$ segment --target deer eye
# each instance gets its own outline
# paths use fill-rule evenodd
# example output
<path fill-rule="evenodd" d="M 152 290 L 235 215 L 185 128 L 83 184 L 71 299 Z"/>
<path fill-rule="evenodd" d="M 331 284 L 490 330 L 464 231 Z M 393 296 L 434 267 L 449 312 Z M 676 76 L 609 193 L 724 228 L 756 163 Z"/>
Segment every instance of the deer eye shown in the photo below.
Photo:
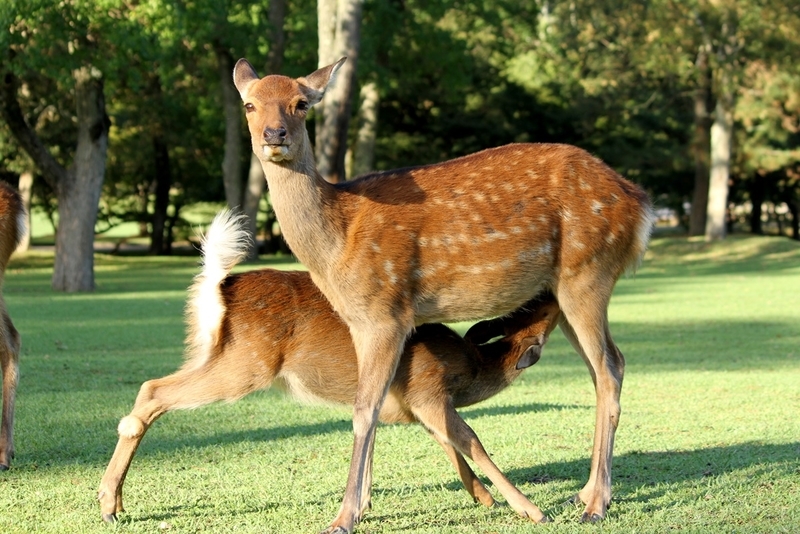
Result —
<path fill-rule="evenodd" d="M 255 111 L 255 108 L 253 104 L 249 103 L 245 103 L 244 106 L 246 113 L 249 113 Z"/>
<path fill-rule="evenodd" d="M 296 107 L 296 111 L 303 112 L 304 112 L 308 111 L 309 107 L 309 106 L 308 102 L 304 100 L 301 100 L 297 102 Z"/>

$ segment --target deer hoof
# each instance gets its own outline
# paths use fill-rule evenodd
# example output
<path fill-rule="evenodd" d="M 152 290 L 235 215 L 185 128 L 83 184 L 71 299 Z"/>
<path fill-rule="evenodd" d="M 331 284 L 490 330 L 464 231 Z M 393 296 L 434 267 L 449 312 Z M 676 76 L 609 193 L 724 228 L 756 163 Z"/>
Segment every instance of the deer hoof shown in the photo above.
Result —
<path fill-rule="evenodd" d="M 4 471 L 8 470 L 10 466 L 5 464 L 0 464 L 0 471 Z"/>
<path fill-rule="evenodd" d="M 538 525 L 539 524 L 551 523 L 552 521 L 547 515 L 543 515 L 541 519 L 538 521 Z"/>
<path fill-rule="evenodd" d="M 117 517 L 115 513 L 103 513 L 102 516 L 103 521 L 113 524 L 117 522 Z"/>
<path fill-rule="evenodd" d="M 602 516 L 596 513 L 590 514 L 587 512 L 583 512 L 580 522 L 585 523 L 596 523 L 603 520 Z"/>

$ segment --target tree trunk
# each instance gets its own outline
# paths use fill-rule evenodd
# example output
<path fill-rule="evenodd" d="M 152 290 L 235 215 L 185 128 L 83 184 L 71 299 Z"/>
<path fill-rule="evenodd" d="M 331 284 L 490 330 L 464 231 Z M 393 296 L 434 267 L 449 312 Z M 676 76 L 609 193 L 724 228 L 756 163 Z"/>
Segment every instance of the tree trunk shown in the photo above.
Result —
<path fill-rule="evenodd" d="M 151 236 L 150 253 L 156 255 L 170 254 L 171 246 L 169 238 L 165 239 L 168 218 L 169 196 L 171 185 L 171 173 L 169 153 L 167 145 L 162 135 L 156 133 L 153 137 L 153 142 L 155 165 L 155 197 Z"/>
<path fill-rule="evenodd" d="M 253 246 L 248 252 L 248 259 L 257 259 L 259 251 L 257 236 L 258 230 L 257 221 L 260 202 L 266 188 L 266 181 L 261 163 L 256 156 L 252 153 L 250 164 L 244 198 L 243 212 L 247 216 L 248 230 L 248 234 L 252 237 Z"/>
<path fill-rule="evenodd" d="M 792 218 L 791 224 L 792 230 L 792 239 L 800 241 L 800 202 L 795 199 L 795 200 L 787 202 Z"/>
<path fill-rule="evenodd" d="M 227 203 L 230 208 L 241 208 L 243 203 L 243 183 L 241 159 L 243 145 L 242 140 L 241 101 L 238 93 L 233 85 L 231 75 L 234 65 L 234 61 L 229 51 L 218 43 L 214 47 L 217 60 L 218 70 L 221 82 L 223 107 L 225 118 L 225 137 L 224 154 L 222 166 L 223 180 Z"/>
<path fill-rule="evenodd" d="M 702 45 L 699 50 L 696 62 L 698 77 L 697 87 L 694 92 L 694 130 L 693 149 L 695 164 L 695 175 L 694 186 L 689 223 L 689 235 L 695 236 L 704 235 L 706 224 L 706 207 L 708 203 L 709 183 L 710 126 L 709 103 L 711 88 L 711 80 L 709 64 L 708 49 L 707 45 Z"/>
<path fill-rule="evenodd" d="M 762 215 L 762 205 L 766 197 L 766 177 L 756 175 L 751 181 L 749 189 L 749 194 L 752 206 L 749 219 L 750 223 L 751 233 L 758 235 L 763 235 L 763 231 L 761 219 Z"/>
<path fill-rule="evenodd" d="M 248 231 L 254 246 L 248 251 L 248 259 L 256 259 L 259 252 L 257 237 L 257 221 L 259 205 L 266 188 L 266 181 L 261 163 L 251 149 L 250 154 L 250 164 L 246 186 L 244 192 L 243 210 L 248 219 Z M 266 69 L 266 74 L 279 74 L 282 69 L 285 46 L 285 33 L 284 28 L 286 9 L 286 0 L 270 0 L 268 15 L 270 26 L 270 48 L 268 53 Z"/>
<path fill-rule="evenodd" d="M 379 96 L 376 82 L 368 82 L 361 88 L 360 95 L 361 103 L 359 109 L 359 125 L 354 152 L 352 176 L 357 176 L 374 170 L 374 153 L 377 131 Z"/>
<path fill-rule="evenodd" d="M 69 292 L 94 290 L 93 262 L 94 232 L 97 215 L 97 210 L 104 177 L 108 143 L 109 120 L 105 112 L 102 74 L 94 68 L 84 67 L 74 71 L 78 132 L 78 141 L 74 160 L 64 180 L 59 182 L 57 188 L 59 219 L 56 235 L 56 251 L 52 287 L 56 290 Z"/>
<path fill-rule="evenodd" d="M 16 250 L 18 252 L 29 251 L 32 231 L 31 220 L 31 201 L 33 181 L 34 177 L 32 172 L 26 171 L 19 176 L 18 190 L 24 206 L 26 210 L 26 228 Z"/>
<path fill-rule="evenodd" d="M 12 73 L 5 73 L 0 94 L 0 106 L 4 118 L 16 140 L 41 170 L 44 177 L 57 193 L 59 220 L 56 231 L 56 249 L 52 286 L 54 290 L 70 292 L 92 290 L 94 286 L 93 259 L 94 231 L 100 194 L 104 176 L 110 122 L 105 112 L 102 73 L 91 67 L 85 67 L 74 71 L 78 138 L 74 160 L 69 170 L 60 165 L 25 121 L 16 96 L 18 81 Z"/>
<path fill-rule="evenodd" d="M 285 48 L 285 33 L 284 29 L 286 10 L 286 0 L 270 0 L 268 12 L 268 20 L 270 28 L 270 46 L 267 57 L 267 74 L 280 74 L 282 71 Z"/>
<path fill-rule="evenodd" d="M 711 165 L 709 195 L 707 206 L 707 219 L 705 235 L 707 241 L 717 240 L 726 238 L 726 214 L 729 185 L 733 127 L 732 120 L 733 102 L 734 98 L 732 93 L 726 91 L 717 101 L 714 116 L 714 122 L 711 129 Z"/>
<path fill-rule="evenodd" d="M 330 9 L 329 0 L 319 0 L 318 4 L 320 55 L 320 67 L 325 66 L 345 55 L 348 59 L 339 70 L 336 81 L 327 91 L 321 106 L 318 106 L 322 113 L 321 123 L 317 121 L 316 144 L 315 151 L 318 170 L 325 179 L 334 183 L 346 180 L 345 159 L 349 124 L 360 40 L 361 13 L 363 0 L 338 0 L 336 6 L 334 39 L 331 47 L 329 27 L 321 22 L 328 22 L 327 15 L 323 13 L 323 6 L 327 13 Z"/>

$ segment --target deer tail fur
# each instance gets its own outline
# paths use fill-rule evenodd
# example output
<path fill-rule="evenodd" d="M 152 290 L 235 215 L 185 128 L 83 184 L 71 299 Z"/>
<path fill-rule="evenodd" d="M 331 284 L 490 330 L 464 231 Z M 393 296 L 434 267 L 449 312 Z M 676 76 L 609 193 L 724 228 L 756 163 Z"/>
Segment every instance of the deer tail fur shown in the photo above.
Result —
<path fill-rule="evenodd" d="M 189 289 L 189 298 L 186 310 L 187 336 L 186 343 L 187 350 L 186 354 L 187 366 L 199 367 L 207 361 L 220 339 L 222 323 L 226 310 L 220 287 L 232 269 L 244 259 L 252 243 L 250 236 L 246 229 L 246 215 L 229 210 L 224 210 L 215 217 L 206 234 L 202 239 L 202 270 L 194 279 Z"/>

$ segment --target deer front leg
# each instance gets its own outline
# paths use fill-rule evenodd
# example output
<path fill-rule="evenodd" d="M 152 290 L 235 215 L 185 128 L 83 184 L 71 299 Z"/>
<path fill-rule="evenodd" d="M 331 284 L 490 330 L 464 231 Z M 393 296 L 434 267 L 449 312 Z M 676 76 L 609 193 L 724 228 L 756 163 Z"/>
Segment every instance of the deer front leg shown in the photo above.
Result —
<path fill-rule="evenodd" d="M 14 456 L 13 427 L 16 391 L 19 378 L 19 363 L 20 337 L 5 309 L 0 309 L 0 335 L 0 364 L 2 368 L 2 414 L 0 426 L 0 472 L 9 469 L 11 460 Z M 0 308 L 3 304 L 0 299 Z"/>
<path fill-rule="evenodd" d="M 354 442 L 350 468 L 342 504 L 336 517 L 323 534 L 351 534 L 356 523 L 360 521 L 362 512 L 368 507 L 371 488 L 365 486 L 371 484 L 372 456 L 378 415 L 393 377 L 408 334 L 412 328 L 397 328 L 393 325 L 382 329 L 372 326 L 367 332 L 350 328 L 358 358 L 359 380 L 355 401 L 353 418 Z"/>
<path fill-rule="evenodd" d="M 588 481 L 575 497 L 586 505 L 580 521 L 596 522 L 603 519 L 611 500 L 611 470 L 615 433 L 619 422 L 620 412 L 620 396 L 625 364 L 624 357 L 614 344 L 610 334 L 604 309 L 590 309 L 576 299 L 567 298 L 566 292 L 561 295 L 560 301 L 565 313 L 561 323 L 562 331 L 576 350 L 583 358 L 591 374 L 596 390 L 596 422 L 590 474 Z M 603 293 L 595 290 L 595 294 Z"/>

